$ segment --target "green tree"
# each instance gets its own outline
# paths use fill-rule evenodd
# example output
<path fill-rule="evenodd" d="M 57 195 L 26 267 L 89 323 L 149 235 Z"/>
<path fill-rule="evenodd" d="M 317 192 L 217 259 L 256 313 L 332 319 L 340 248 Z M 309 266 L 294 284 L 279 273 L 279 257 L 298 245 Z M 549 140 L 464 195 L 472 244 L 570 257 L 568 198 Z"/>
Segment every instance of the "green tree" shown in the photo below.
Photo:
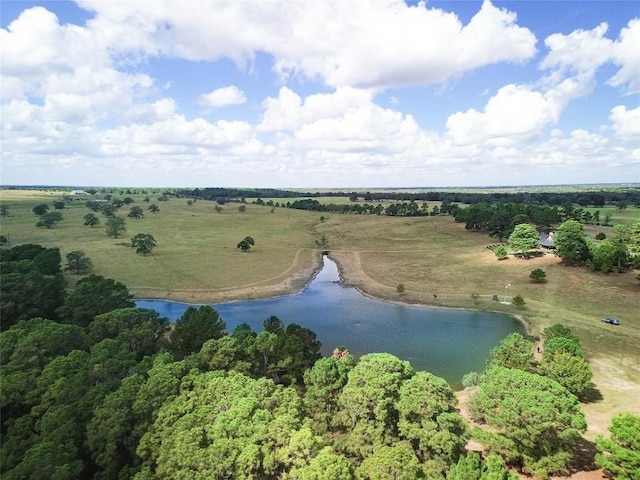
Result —
<path fill-rule="evenodd" d="M 66 255 L 67 262 L 67 266 L 64 270 L 69 270 L 79 274 L 87 270 L 91 269 L 92 263 L 89 257 L 82 251 L 76 250 L 71 252 Z"/>
<path fill-rule="evenodd" d="M 67 325 L 41 318 L 33 318 L 20 322 L 0 334 L 0 370 L 2 381 L 2 388 L 0 392 L 0 405 L 3 413 L 2 420 L 4 426 L 11 419 L 15 419 L 28 412 L 36 399 L 30 393 L 35 389 L 37 380 L 45 366 L 58 356 L 65 355 L 74 350 L 83 350 L 90 346 L 85 333 L 79 326 Z"/>
<path fill-rule="evenodd" d="M 261 371 L 263 376 L 269 376 L 273 377 L 273 371 L 269 368 L 272 364 L 272 359 L 275 353 L 279 343 L 278 335 L 267 331 L 263 331 L 258 334 L 255 340 L 255 349 L 261 356 Z"/>
<path fill-rule="evenodd" d="M 41 216 L 49 211 L 49 206 L 46 204 L 39 204 L 35 206 L 34 206 L 32 210 L 35 215 L 40 216 Z"/>
<path fill-rule="evenodd" d="M 254 239 L 250 236 L 247 236 L 237 244 L 237 248 L 239 248 L 243 251 L 248 251 L 251 247 L 251 246 L 255 245 Z"/>
<path fill-rule="evenodd" d="M 513 230 L 512 221 L 513 215 L 506 208 L 498 207 L 498 210 L 493 214 L 488 223 L 489 236 L 497 238 L 499 242 L 501 242 L 510 235 Z"/>
<path fill-rule="evenodd" d="M 271 316 L 265 319 L 263 323 L 263 327 L 264 331 L 275 334 L 279 336 L 284 334 L 286 329 L 285 323 L 276 316 Z"/>
<path fill-rule="evenodd" d="M 524 299 L 521 295 L 515 295 L 512 299 L 512 304 L 514 305 L 519 309 L 523 309 L 526 303 Z"/>
<path fill-rule="evenodd" d="M 189 387 L 181 389 L 180 394 L 161 407 L 153 424 L 141 439 L 137 451 L 142 459 L 142 471 L 154 478 L 275 478 L 291 466 L 292 459 L 287 453 L 291 451 L 294 435 L 301 429 L 302 402 L 296 391 L 291 387 L 283 388 L 264 378 L 255 380 L 238 373 L 214 371 L 201 374 L 192 373 L 188 381 Z M 142 475 L 135 478 L 146 478 Z"/>
<path fill-rule="evenodd" d="M 200 360 L 207 370 L 220 370 L 229 371 L 233 370 L 248 375 L 254 375 L 256 369 L 255 364 L 253 346 L 253 337 L 250 337 L 250 348 L 240 339 L 232 335 L 226 335 L 220 338 L 207 340 L 202 346 L 198 355 Z"/>
<path fill-rule="evenodd" d="M 457 398 L 445 380 L 426 372 L 417 372 L 414 376 L 404 381 L 399 392 L 399 398 L 396 404 L 398 415 L 397 427 L 400 438 L 409 442 L 421 463 L 429 465 L 429 472 L 437 472 L 441 474 L 465 452 L 465 445 L 468 438 L 465 423 L 457 409 Z"/>
<path fill-rule="evenodd" d="M 115 204 L 101 204 L 100 209 L 101 213 L 106 216 L 106 217 L 111 218 L 115 217 L 117 212 L 118 208 Z"/>
<path fill-rule="evenodd" d="M 538 268 L 533 270 L 532 270 L 529 276 L 530 279 L 535 283 L 542 283 L 546 282 L 546 272 L 542 269 Z"/>
<path fill-rule="evenodd" d="M 597 243 L 590 244 L 590 257 L 587 263 L 591 269 L 595 271 L 610 272 L 617 265 L 618 269 L 622 269 L 624 264 L 628 261 L 629 257 L 628 248 L 624 242 L 617 238 L 608 238 Z"/>
<path fill-rule="evenodd" d="M 0 216 L 5 217 L 10 215 L 9 207 L 8 206 L 4 204 L 0 204 Z"/>
<path fill-rule="evenodd" d="M 502 459 L 499 455 L 493 454 L 488 455 L 484 462 L 478 453 L 471 451 L 465 456 L 461 457 L 457 464 L 453 464 L 446 477 L 446 480 L 518 480 L 519 476 L 515 473 L 511 474 L 504 468 Z"/>
<path fill-rule="evenodd" d="M 157 214 L 160 210 L 157 204 L 153 203 L 148 208 L 148 210 L 155 214 L 156 212 Z M 148 199 L 147 200 L 148 202 Z"/>
<path fill-rule="evenodd" d="M 589 258 L 589 250 L 583 226 L 580 222 L 574 220 L 570 220 L 561 224 L 558 228 L 555 235 L 556 253 L 565 263 L 575 263 L 585 261 Z"/>
<path fill-rule="evenodd" d="M 66 204 L 64 200 L 54 200 L 53 203 L 54 208 L 57 210 L 65 209 L 66 208 Z"/>
<path fill-rule="evenodd" d="M 175 326 L 170 337 L 170 348 L 179 359 L 198 352 L 207 340 L 220 338 L 225 334 L 226 324 L 211 306 L 206 305 L 198 308 L 190 306 L 180 318 L 175 322 Z"/>
<path fill-rule="evenodd" d="M 99 225 L 100 222 L 98 217 L 94 214 L 93 213 L 89 213 L 84 216 L 84 225 L 88 225 L 92 228 L 95 226 Z"/>
<path fill-rule="evenodd" d="M 361 480 L 414 480 L 425 477 L 419 462 L 410 446 L 403 442 L 390 446 L 384 445 L 378 448 L 369 456 L 364 460 L 356 472 L 356 479 Z"/>
<path fill-rule="evenodd" d="M 116 238 L 122 234 L 126 233 L 126 222 L 124 218 L 115 216 L 107 219 L 105 224 L 106 230 L 107 235 Z"/>
<path fill-rule="evenodd" d="M 545 341 L 549 340 L 556 337 L 564 337 L 570 339 L 579 344 L 580 342 L 578 337 L 572 333 L 571 329 L 562 324 L 554 324 L 553 326 L 545 328 L 543 332 L 543 336 L 545 337 Z"/>
<path fill-rule="evenodd" d="M 276 363 L 271 369 L 274 374 L 274 379 L 278 382 L 286 385 L 295 384 L 303 384 L 304 372 L 313 366 L 317 360 L 321 358 L 321 343 L 318 341 L 315 333 L 309 329 L 293 323 L 287 326 L 283 335 L 279 335 L 278 343 L 277 354 L 274 358 Z"/>
<path fill-rule="evenodd" d="M 150 234 L 146 234 L 140 233 L 131 238 L 131 243 L 132 247 L 136 249 L 136 253 L 142 253 L 145 257 L 147 253 L 151 253 L 156 244 L 154 237 Z"/>
<path fill-rule="evenodd" d="M 568 353 L 574 356 L 582 358 L 584 356 L 582 348 L 580 346 L 579 342 L 573 339 L 562 336 L 556 336 L 558 337 L 545 338 L 543 353 L 543 357 L 552 356 L 561 353 Z"/>
<path fill-rule="evenodd" d="M 493 249 L 493 251 L 496 256 L 499 260 L 503 260 L 508 258 L 508 252 L 507 248 L 503 245 L 499 245 Z"/>
<path fill-rule="evenodd" d="M 480 455 L 476 452 L 470 451 L 464 456 L 460 457 L 457 463 L 452 465 L 446 477 L 446 480 L 480 480 L 486 467 Z"/>
<path fill-rule="evenodd" d="M 598 451 L 595 458 L 596 464 L 607 472 L 613 478 L 621 480 L 638 480 L 640 476 L 640 417 L 632 414 L 621 414 L 614 417 L 609 428 L 611 434 L 610 439 L 600 435 L 596 438 L 596 447 Z"/>
<path fill-rule="evenodd" d="M 0 287 L 0 310 L 2 314 L 1 326 L 5 330 L 20 321 L 38 317 L 48 318 L 54 320 L 58 319 L 57 310 L 63 303 L 65 296 L 65 280 L 61 273 L 51 274 L 46 274 L 41 271 L 42 267 L 35 260 L 5 261 L 1 262 Z M 55 249 L 57 253 L 59 258 L 59 250 Z M 59 269 L 59 259 L 56 267 Z"/>
<path fill-rule="evenodd" d="M 363 355 L 349 375 L 348 381 L 338 397 L 339 410 L 336 416 L 336 423 L 346 431 L 345 450 L 356 457 L 365 458 L 381 445 L 389 445 L 398 440 L 397 422 L 398 414 L 396 407 L 403 381 L 414 375 L 414 371 L 408 362 L 400 360 L 392 355 L 384 353 Z"/>
<path fill-rule="evenodd" d="M 131 218 L 139 219 L 144 217 L 144 213 L 142 208 L 137 206 L 130 207 L 130 211 L 127 216 Z"/>
<path fill-rule="evenodd" d="M 348 375 L 355 365 L 354 357 L 348 353 L 343 357 L 334 356 L 322 358 L 316 361 L 312 368 L 304 372 L 304 381 L 306 388 L 305 403 L 310 416 L 314 422 L 314 430 L 320 434 L 324 434 L 330 429 L 332 421 L 337 411 L 338 396 L 348 381 Z"/>
<path fill-rule="evenodd" d="M 345 457 L 334 452 L 331 447 L 325 447 L 314 457 L 310 460 L 308 465 L 292 469 L 290 477 L 300 480 L 343 480 L 352 478 L 350 463 Z"/>
<path fill-rule="evenodd" d="M 117 309 L 98 315 L 94 319 L 89 325 L 88 330 L 89 337 L 96 343 L 105 338 L 114 339 L 128 346 L 130 350 L 136 354 L 138 361 L 144 357 L 153 355 L 159 352 L 166 344 L 165 336 L 169 329 L 169 322 L 167 318 L 160 317 L 157 311 L 150 309 L 133 307 Z"/>
<path fill-rule="evenodd" d="M 36 224 L 37 227 L 45 227 L 49 229 L 54 226 L 59 222 L 63 221 L 63 215 L 57 211 L 52 212 L 47 212 L 40 216 L 40 220 Z"/>
<path fill-rule="evenodd" d="M 40 245 L 32 244 L 22 244 L 14 247 L 9 250 L 2 251 L 1 260 L 10 262 L 26 260 L 33 262 L 33 267 L 43 274 L 48 275 L 54 275 L 61 272 L 61 257 L 59 248 L 55 247 L 50 248 L 46 248 Z"/>
<path fill-rule="evenodd" d="M 554 380 L 535 374 L 516 369 L 493 367 L 488 370 L 480 387 L 480 392 L 471 400 L 470 409 L 473 420 L 488 425 L 490 429 L 475 429 L 473 435 L 492 453 L 498 453 L 514 466 L 522 466 L 525 471 L 541 478 L 546 478 L 550 473 L 564 472 L 578 440 L 587 427 L 577 398 Z"/>
<path fill-rule="evenodd" d="M 538 246 L 539 238 L 538 234 L 534 227 L 527 223 L 525 223 L 516 225 L 513 231 L 509 237 L 509 243 L 513 250 L 521 254 L 526 258 L 529 251 L 534 249 Z"/>
<path fill-rule="evenodd" d="M 533 354 L 533 343 L 525 338 L 520 333 L 512 333 L 500 342 L 500 344 L 493 348 L 490 353 L 490 357 L 489 366 L 492 367 L 496 366 L 527 371 L 534 371 L 536 363 Z"/>
<path fill-rule="evenodd" d="M 59 312 L 65 322 L 83 326 L 87 326 L 97 315 L 117 309 L 134 307 L 133 296 L 128 290 L 126 286 L 120 282 L 97 275 L 91 274 L 77 282 L 72 290 L 67 296 Z"/>
<path fill-rule="evenodd" d="M 559 352 L 552 355 L 548 354 L 544 356 L 540 371 L 541 374 L 556 381 L 577 397 L 581 397 L 584 391 L 590 386 L 593 375 L 590 365 L 583 357 L 574 355 L 570 352 Z"/>

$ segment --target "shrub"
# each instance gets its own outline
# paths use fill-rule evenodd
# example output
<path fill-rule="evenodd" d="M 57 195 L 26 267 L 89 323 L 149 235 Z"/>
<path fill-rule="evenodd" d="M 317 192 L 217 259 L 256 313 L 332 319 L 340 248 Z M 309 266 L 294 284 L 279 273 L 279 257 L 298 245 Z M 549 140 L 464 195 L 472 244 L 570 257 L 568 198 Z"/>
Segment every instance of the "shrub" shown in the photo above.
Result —
<path fill-rule="evenodd" d="M 480 383 L 481 377 L 479 373 L 477 372 L 469 372 L 462 377 L 462 385 L 466 388 L 478 385 Z"/>
<path fill-rule="evenodd" d="M 517 308 L 522 309 L 526 303 L 522 296 L 521 295 L 517 295 L 512 298 L 512 302 Z"/>
<path fill-rule="evenodd" d="M 535 283 L 541 283 L 546 282 L 546 273 L 543 269 L 538 268 L 536 269 L 535 269 L 530 273 L 529 278 Z"/>
<path fill-rule="evenodd" d="M 499 246 L 493 249 L 493 251 L 496 256 L 499 260 L 503 260 L 508 258 L 508 251 L 506 247 L 502 245 Z"/>

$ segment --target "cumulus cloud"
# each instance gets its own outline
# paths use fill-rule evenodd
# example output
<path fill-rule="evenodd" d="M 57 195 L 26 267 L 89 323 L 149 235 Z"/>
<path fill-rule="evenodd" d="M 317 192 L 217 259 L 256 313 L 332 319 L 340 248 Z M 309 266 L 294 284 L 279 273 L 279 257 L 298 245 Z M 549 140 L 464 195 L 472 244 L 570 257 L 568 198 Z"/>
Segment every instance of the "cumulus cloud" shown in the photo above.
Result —
<path fill-rule="evenodd" d="M 41 6 L 26 10 L 5 29 L 0 29 L 0 42 L 3 46 L 0 81 L 3 85 L 3 102 L 19 99 L 29 99 L 38 106 L 43 105 L 42 110 L 46 120 L 57 121 L 95 123 L 117 113 L 126 111 L 141 92 L 148 91 L 153 85 L 153 80 L 147 75 L 139 73 L 125 73 L 115 68 L 108 52 L 89 29 L 75 25 L 60 25 L 56 16 Z"/>
<path fill-rule="evenodd" d="M 245 103 L 247 99 L 244 94 L 244 92 L 234 85 L 231 85 L 213 90 L 213 91 L 207 94 L 203 94 L 198 97 L 198 103 L 201 105 L 216 108 L 232 105 L 237 105 Z"/>
<path fill-rule="evenodd" d="M 609 118 L 612 123 L 612 127 L 615 135 L 620 139 L 634 141 L 640 141 L 640 107 L 634 108 L 636 109 L 627 110 L 625 106 L 616 106 L 611 111 Z"/>
<path fill-rule="evenodd" d="M 638 47 L 640 44 L 640 19 L 637 18 L 630 21 L 626 28 L 622 29 L 619 40 L 613 45 L 613 61 L 622 68 L 611 78 L 609 79 L 609 83 L 614 86 L 626 86 L 626 90 L 628 94 L 640 93 L 640 51 Z"/>
<path fill-rule="evenodd" d="M 470 143 L 503 137 L 511 137 L 512 142 L 520 142 L 523 138 L 537 133 L 544 127 L 558 119 L 558 110 L 556 105 L 541 93 L 520 85 L 507 85 L 499 90 L 496 95 L 490 98 L 482 112 L 472 109 L 462 112 L 455 113 L 448 118 L 446 124 L 448 132 L 457 143 Z"/>
<path fill-rule="evenodd" d="M 224 57 L 232 59 L 243 68 L 250 64 L 258 51 L 273 56 L 274 71 L 284 78 L 295 75 L 321 79 L 327 85 L 383 88 L 394 85 L 425 84 L 443 81 L 485 65 L 501 62 L 521 62 L 533 58 L 536 39 L 531 31 L 516 24 L 516 15 L 485 1 L 478 12 L 467 25 L 463 25 L 456 15 L 420 3 L 410 7 L 402 0 L 347 0 L 338 2 L 195 2 L 177 3 L 169 1 L 145 2 L 101 2 L 81 1 L 80 5 L 98 14 L 89 24 L 99 33 L 99 37 L 114 49 L 132 54 L 167 55 L 197 61 L 210 61 Z"/>

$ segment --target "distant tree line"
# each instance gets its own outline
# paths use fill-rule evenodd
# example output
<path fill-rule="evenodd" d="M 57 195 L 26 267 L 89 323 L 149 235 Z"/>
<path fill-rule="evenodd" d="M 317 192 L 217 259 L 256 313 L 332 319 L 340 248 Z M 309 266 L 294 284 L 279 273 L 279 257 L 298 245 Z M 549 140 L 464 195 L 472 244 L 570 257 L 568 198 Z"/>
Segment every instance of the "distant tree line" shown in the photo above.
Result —
<path fill-rule="evenodd" d="M 444 202 L 473 204 L 482 202 L 491 203 L 518 203 L 526 205 L 537 205 L 560 206 L 569 203 L 585 206 L 601 207 L 607 205 L 615 205 L 622 209 L 632 205 L 640 206 L 640 188 L 614 189 L 609 190 L 560 192 L 509 192 L 505 191 L 485 192 L 475 192 L 471 189 L 463 192 L 431 191 L 402 191 L 386 190 L 371 192 L 336 191 L 306 192 L 271 189 L 196 188 L 192 190 L 181 190 L 176 192 L 176 196 L 195 198 L 209 200 L 224 199 L 228 201 L 240 201 L 246 198 L 293 198 L 306 197 L 310 198 L 323 197 L 349 197 L 351 201 L 378 202 L 388 201 L 401 202 Z"/>

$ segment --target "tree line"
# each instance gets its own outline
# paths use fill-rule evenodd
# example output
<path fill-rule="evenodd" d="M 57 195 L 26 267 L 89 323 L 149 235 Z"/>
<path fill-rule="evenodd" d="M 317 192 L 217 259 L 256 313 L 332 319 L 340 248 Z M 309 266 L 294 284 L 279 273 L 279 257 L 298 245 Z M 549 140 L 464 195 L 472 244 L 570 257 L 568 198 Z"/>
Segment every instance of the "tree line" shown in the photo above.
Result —
<path fill-rule="evenodd" d="M 268 316 L 260 333 L 243 323 L 230 332 L 212 306 L 191 307 L 173 324 L 150 309 L 136 308 L 125 284 L 96 275 L 86 276 L 67 291 L 60 273 L 59 250 L 30 244 L 3 251 L 1 292 L 3 318 L 0 348 L 2 442 L 0 448 L 3 479 L 76 479 L 251 478 L 274 479 L 512 479 L 516 469 L 542 477 L 563 471 L 585 425 L 578 400 L 591 388 L 591 373 L 577 338 L 561 325 L 546 330 L 542 361 L 534 360 L 532 344 L 519 335 L 511 335 L 492 351 L 487 370 L 464 380 L 480 386 L 470 408 L 475 424 L 489 428 L 474 427 L 461 417 L 454 393 L 443 379 L 413 369 L 409 363 L 386 353 L 367 354 L 356 360 L 345 347 L 337 347 L 330 357 L 320 357 L 320 344 L 312 330 Z M 636 417 L 622 416 L 612 426 L 613 438 L 599 440 L 602 465 L 619 477 L 637 467 L 628 442 L 639 441 L 629 426 L 638 425 Z M 484 458 L 464 446 L 471 436 L 481 441 L 489 453 Z"/>
<path fill-rule="evenodd" d="M 561 192 L 512 192 L 506 191 L 476 192 L 471 189 L 463 191 L 411 190 L 398 191 L 393 189 L 361 192 L 353 191 L 337 191 L 307 192 L 272 189 L 250 189 L 216 188 L 187 189 L 176 192 L 177 196 L 208 200 L 225 199 L 229 201 L 237 201 L 247 198 L 285 198 L 348 197 L 354 203 L 361 199 L 365 202 L 382 202 L 386 201 L 401 202 L 446 202 L 472 204 L 483 202 L 492 203 L 506 203 L 513 202 L 528 205 L 540 205 L 559 206 L 570 203 L 582 206 L 602 207 L 606 205 L 615 205 L 623 209 L 631 205 L 640 206 L 640 188 L 635 187 Z"/>

